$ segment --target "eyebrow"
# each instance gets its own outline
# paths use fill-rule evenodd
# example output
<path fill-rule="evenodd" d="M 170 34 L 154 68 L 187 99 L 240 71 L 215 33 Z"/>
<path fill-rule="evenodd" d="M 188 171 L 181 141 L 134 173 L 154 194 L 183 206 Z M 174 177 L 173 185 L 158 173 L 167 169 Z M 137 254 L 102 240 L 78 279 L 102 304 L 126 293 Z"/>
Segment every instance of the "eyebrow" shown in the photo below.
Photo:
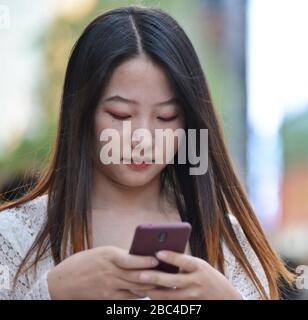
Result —
<path fill-rule="evenodd" d="M 116 95 L 105 99 L 103 102 L 111 101 L 122 102 L 130 104 L 139 104 L 137 101 L 125 98 L 118 95 Z M 162 106 L 172 104 L 178 104 L 179 102 L 179 100 L 177 98 L 173 97 L 165 101 L 154 104 L 154 106 Z"/>

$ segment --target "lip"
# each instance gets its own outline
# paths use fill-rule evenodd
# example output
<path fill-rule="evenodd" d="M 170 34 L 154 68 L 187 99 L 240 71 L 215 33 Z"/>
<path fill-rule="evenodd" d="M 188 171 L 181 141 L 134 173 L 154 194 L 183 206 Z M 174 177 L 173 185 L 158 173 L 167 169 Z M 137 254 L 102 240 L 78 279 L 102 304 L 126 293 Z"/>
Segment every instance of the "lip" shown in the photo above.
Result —
<path fill-rule="evenodd" d="M 139 170 L 145 169 L 149 167 L 153 163 L 147 163 L 144 161 L 140 162 L 142 163 L 137 163 L 133 162 L 133 160 L 130 161 L 132 162 L 128 164 L 124 164 L 127 166 L 132 169 Z"/>
<path fill-rule="evenodd" d="M 127 164 L 127 166 L 133 169 L 141 170 L 142 169 L 148 168 L 151 164 L 148 164 L 144 162 L 143 162 L 139 164 L 135 163 Z"/>
<path fill-rule="evenodd" d="M 155 161 L 151 159 L 127 159 L 121 158 L 122 163 L 125 159 L 125 161 L 129 161 L 130 163 L 139 164 L 136 162 L 148 164 L 153 164 Z"/>

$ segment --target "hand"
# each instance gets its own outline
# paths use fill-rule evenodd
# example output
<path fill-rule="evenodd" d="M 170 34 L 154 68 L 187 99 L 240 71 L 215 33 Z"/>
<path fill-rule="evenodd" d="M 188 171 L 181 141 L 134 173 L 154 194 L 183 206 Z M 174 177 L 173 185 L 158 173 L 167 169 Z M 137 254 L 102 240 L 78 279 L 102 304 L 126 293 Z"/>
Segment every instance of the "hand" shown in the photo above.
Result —
<path fill-rule="evenodd" d="M 153 288 L 152 285 L 140 283 L 135 281 L 137 269 L 149 269 L 154 267 L 158 264 L 158 260 L 154 257 L 150 256 L 140 256 L 129 254 L 126 250 L 113 246 L 105 246 L 79 252 L 69 257 L 50 270 L 48 274 L 48 282 L 49 292 L 52 299 L 135 299 L 143 296 L 135 294 L 131 291 L 138 290 L 144 290 Z"/>
<path fill-rule="evenodd" d="M 180 268 L 180 272 L 176 274 L 169 273 L 153 270 L 143 271 L 139 271 L 139 279 L 141 283 L 154 285 L 152 289 L 144 290 L 141 292 L 135 292 L 138 294 L 147 296 L 154 300 L 159 299 L 163 300 L 167 299 L 174 300 L 182 299 L 207 300 L 225 299 L 230 300 L 242 298 L 238 291 L 234 288 L 224 275 L 210 265 L 205 261 L 197 257 L 192 256 L 171 251 L 164 250 L 156 253 L 158 259 L 177 266 Z M 140 278 L 141 275 L 148 275 L 150 279 L 146 280 Z M 158 253 L 165 253 L 166 257 L 164 257 Z"/>

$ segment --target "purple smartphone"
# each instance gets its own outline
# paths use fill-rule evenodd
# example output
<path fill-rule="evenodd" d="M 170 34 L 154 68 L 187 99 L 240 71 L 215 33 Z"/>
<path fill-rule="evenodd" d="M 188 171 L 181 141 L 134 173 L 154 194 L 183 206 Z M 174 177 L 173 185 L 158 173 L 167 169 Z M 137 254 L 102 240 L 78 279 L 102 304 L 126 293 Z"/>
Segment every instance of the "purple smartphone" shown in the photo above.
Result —
<path fill-rule="evenodd" d="M 129 252 L 131 254 L 138 255 L 155 256 L 155 252 L 162 250 L 172 250 L 180 253 L 184 253 L 192 228 L 190 223 L 186 222 L 180 222 L 178 223 L 156 224 L 141 224 L 136 228 L 134 236 Z M 154 269 L 170 273 L 177 273 L 180 269 L 176 266 L 161 261 Z"/>

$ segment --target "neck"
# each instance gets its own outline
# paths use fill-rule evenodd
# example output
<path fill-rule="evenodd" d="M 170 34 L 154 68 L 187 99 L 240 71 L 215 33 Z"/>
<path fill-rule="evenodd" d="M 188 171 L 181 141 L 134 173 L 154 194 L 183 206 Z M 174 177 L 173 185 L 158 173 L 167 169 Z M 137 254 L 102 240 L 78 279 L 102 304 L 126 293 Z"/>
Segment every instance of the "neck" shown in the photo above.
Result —
<path fill-rule="evenodd" d="M 128 186 L 122 185 L 113 180 L 94 169 L 92 189 L 91 204 L 93 210 L 106 210 L 111 209 L 116 211 L 120 214 L 137 213 L 143 211 L 159 212 L 161 208 L 160 181 L 160 176 L 158 176 L 145 185 L 139 186 Z"/>

